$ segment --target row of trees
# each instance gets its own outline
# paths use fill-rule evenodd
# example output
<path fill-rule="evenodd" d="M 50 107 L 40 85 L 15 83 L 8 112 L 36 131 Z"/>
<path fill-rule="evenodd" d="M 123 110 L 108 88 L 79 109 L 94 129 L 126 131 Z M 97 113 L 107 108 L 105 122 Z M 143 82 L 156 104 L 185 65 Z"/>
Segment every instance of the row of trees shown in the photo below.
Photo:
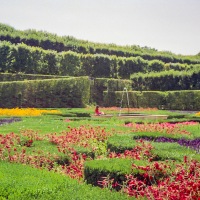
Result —
<path fill-rule="evenodd" d="M 55 51 L 51 50 L 45 50 L 41 48 L 37 47 L 31 47 L 24 44 L 19 44 L 15 45 L 5 41 L 0 43 L 0 72 L 5 72 L 18 73 L 20 72 L 30 74 L 42 74 L 70 76 L 82 76 L 99 77 L 118 78 L 129 79 L 131 74 L 140 72 L 144 73 L 153 72 L 160 72 L 160 71 L 173 69 L 182 71 L 183 70 L 190 70 L 199 67 L 199 64 L 187 65 L 189 64 L 171 63 L 165 63 L 159 60 L 155 60 L 149 61 L 144 59 L 140 57 L 124 57 L 110 56 L 102 54 L 80 54 L 72 51 L 62 52 L 59 53 Z"/>
<path fill-rule="evenodd" d="M 173 62 L 171 63 L 180 63 L 195 64 L 200 63 L 200 59 L 198 55 L 194 56 L 184 56 L 172 54 L 171 52 L 160 52 L 154 49 L 146 47 L 140 47 L 135 45 L 129 46 L 118 46 L 114 44 L 106 44 L 94 43 L 87 41 L 75 39 L 74 37 L 66 36 L 60 37 L 55 34 L 51 34 L 51 33 L 33 30 L 21 31 L 16 30 L 9 26 L 4 24 L 0 24 L 0 41 L 9 41 L 14 44 L 24 43 L 30 46 L 40 47 L 46 50 L 53 50 L 58 52 L 67 51 L 71 51 L 79 53 L 88 54 L 100 54 L 113 55 L 123 57 L 134 57 L 139 56 L 146 60 L 153 60 L 157 59 L 165 63 Z"/>

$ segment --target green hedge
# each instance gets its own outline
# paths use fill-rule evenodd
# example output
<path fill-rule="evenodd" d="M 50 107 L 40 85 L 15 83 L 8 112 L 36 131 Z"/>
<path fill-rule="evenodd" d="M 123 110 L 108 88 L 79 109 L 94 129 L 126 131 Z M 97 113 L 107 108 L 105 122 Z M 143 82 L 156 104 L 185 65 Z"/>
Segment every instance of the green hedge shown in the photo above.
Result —
<path fill-rule="evenodd" d="M 111 151 L 112 152 L 121 153 L 125 151 L 126 150 L 131 150 L 135 147 L 136 143 L 135 139 L 134 141 L 133 138 L 133 134 L 124 134 L 122 135 L 115 135 L 108 138 L 107 143 L 107 150 Z"/>
<path fill-rule="evenodd" d="M 38 199 L 45 200 L 43 199 L 54 200 L 89 200 L 94 200 L 92 199 L 101 200 L 109 200 L 117 199 L 121 200 L 130 199 L 134 199 L 113 191 L 113 193 L 106 189 L 102 190 L 102 189 L 95 187 L 90 186 L 92 185 L 81 184 L 77 181 L 69 178 L 63 175 L 58 174 L 53 172 L 49 172 L 45 170 L 40 170 L 29 167 L 24 165 L 4 162 L 0 161 L 0 199 L 21 200 L 27 200 Z"/>
<path fill-rule="evenodd" d="M 33 80 L 42 80 L 47 79 L 64 78 L 69 78 L 71 77 L 63 76 L 53 75 L 49 75 L 33 74 L 29 74 L 17 73 L 19 74 L 11 73 L 0 73 L 0 82 L 11 81 L 16 81 Z"/>
<path fill-rule="evenodd" d="M 110 92 L 104 91 L 104 105 L 109 107 L 112 106 L 118 106 L 119 102 L 119 101 L 123 104 L 120 106 L 124 107 L 128 107 L 128 101 L 130 107 L 134 107 L 153 108 L 157 108 L 165 103 L 165 94 L 164 92 L 154 91 L 146 91 L 142 92 L 136 91 L 128 91 L 128 97 L 127 99 L 127 94 L 122 91 L 112 92 Z M 123 100 L 122 98 L 123 96 Z"/>
<path fill-rule="evenodd" d="M 125 175 L 129 174 L 133 174 L 137 176 L 138 174 L 143 173 L 145 173 L 141 170 L 137 169 L 132 169 L 132 165 L 133 163 L 139 166 L 144 166 L 148 165 L 148 161 L 136 160 L 125 159 L 115 158 L 111 158 L 113 159 L 102 160 L 98 160 L 86 161 L 84 165 L 84 180 L 85 178 L 87 184 L 91 184 L 95 186 L 100 186 L 99 181 L 102 181 L 102 178 L 105 177 L 109 176 L 110 179 L 113 179 L 119 183 L 121 183 L 126 180 Z"/>
<path fill-rule="evenodd" d="M 143 92 L 135 91 L 128 91 L 129 103 L 130 107 L 154 108 L 159 108 L 163 107 L 163 109 L 182 110 L 200 110 L 200 90 L 181 90 L 179 91 L 167 91 L 163 92 L 159 91 L 141 91 Z M 104 91 L 104 106 L 108 106 L 109 107 L 113 106 L 117 106 L 119 101 L 120 99 L 121 101 L 123 93 L 122 91 L 112 92 Z M 127 98 L 123 98 L 122 107 L 127 107 Z"/>
<path fill-rule="evenodd" d="M 90 85 L 88 77 L 81 77 L 77 78 L 69 78 L 45 80 L 36 80 L 22 81 L 4 82 L 0 83 L 0 107 L 4 108 L 23 107 L 32 107 L 49 108 L 58 107 L 56 108 L 67 107 L 84 107 L 88 104 L 90 95 Z"/>
<path fill-rule="evenodd" d="M 181 91 L 169 91 L 167 92 L 166 101 L 166 108 L 170 109 L 185 110 L 200 110 L 200 90 L 183 90 Z"/>
<path fill-rule="evenodd" d="M 123 91 L 125 88 L 130 91 L 131 89 L 132 91 L 132 84 L 131 80 L 119 79 L 109 79 L 108 82 L 108 86 L 107 90 L 110 91 Z"/>
<path fill-rule="evenodd" d="M 135 74 L 131 75 L 132 84 L 132 88 L 135 90 L 142 91 L 149 91 L 156 90 L 160 91 L 179 90 L 199 90 L 200 88 L 200 65 L 194 65 L 192 70 L 187 70 L 177 71 L 173 70 L 165 71 L 154 73 L 156 72 L 149 73 L 147 74 L 143 73 Z"/>
<path fill-rule="evenodd" d="M 105 105 L 104 104 L 104 99 L 103 95 L 104 91 L 114 91 L 123 90 L 125 86 L 127 89 L 131 89 L 131 81 L 129 80 L 121 79 L 103 78 L 92 78 L 91 80 L 90 78 L 91 92 L 91 97 L 90 101 L 91 103 L 95 103 L 101 106 Z"/>
<path fill-rule="evenodd" d="M 56 51 L 48 49 L 50 48 L 44 49 L 38 47 L 30 46 L 23 43 L 18 43 L 15 45 L 5 41 L 0 42 L 0 72 L 22 73 L 31 74 L 47 74 L 67 76 L 87 76 L 99 78 L 114 78 L 129 79 L 131 74 L 139 73 L 158 72 L 165 70 L 165 63 L 161 61 L 156 59 L 149 61 L 144 59 L 139 56 L 126 57 L 118 56 L 114 56 L 106 55 L 101 53 L 95 54 L 89 54 L 91 53 L 83 54 L 78 52 L 70 51 L 64 51 L 59 53 Z M 184 68 L 180 71 L 187 70 L 191 67 L 186 64 Z"/>
<path fill-rule="evenodd" d="M 134 57 L 139 56 L 143 59 L 148 60 L 153 60 L 157 59 L 165 63 L 185 63 L 189 64 L 194 63 L 200 63 L 198 56 L 186 56 L 176 55 L 170 52 L 160 52 L 155 49 L 147 47 L 140 47 L 135 45 L 127 46 L 121 46 L 113 44 L 105 44 L 95 43 L 87 41 L 75 39 L 74 37 L 68 36 L 63 36 L 61 37 L 51 33 L 33 30 L 20 31 L 15 29 L 14 28 L 4 24 L 0 24 L 0 41 L 9 41 L 14 44 L 23 43 L 35 47 L 40 47 L 44 49 L 48 49 L 53 50 L 58 52 L 67 51 L 71 51 L 79 53 L 88 54 L 86 53 L 93 54 L 101 54 L 114 55 L 117 57 L 121 56 L 122 57 Z M 156 63 L 156 69 L 160 64 L 161 63 Z"/>
<path fill-rule="evenodd" d="M 180 144 L 174 143 L 165 143 L 157 142 L 153 142 L 151 143 L 154 148 L 152 151 L 152 152 L 155 156 L 155 160 L 170 160 L 183 161 L 184 156 L 186 156 L 192 159 L 194 159 L 200 161 L 200 154 L 197 154 L 195 151 L 183 146 L 178 145 Z"/>
<path fill-rule="evenodd" d="M 151 145 L 154 147 L 151 151 L 154 156 L 154 160 L 172 160 L 183 161 L 183 157 L 186 156 L 198 160 L 200 160 L 200 154 L 198 154 L 193 150 L 183 146 L 181 146 L 177 143 L 173 143 L 151 142 Z M 109 138 L 107 142 L 107 148 L 114 152 L 118 153 L 122 153 L 126 150 L 130 150 L 134 148 L 137 144 L 135 140 L 138 138 L 146 137 L 150 137 L 154 138 L 164 136 L 166 137 L 168 135 L 154 132 L 143 132 L 139 133 L 137 132 L 135 133 L 128 134 L 122 135 L 116 135 Z M 173 138 L 182 138 L 182 136 L 170 136 Z"/>
<path fill-rule="evenodd" d="M 90 80 L 91 92 L 90 103 L 95 103 L 100 105 L 101 107 L 103 104 L 103 91 L 107 90 L 108 86 L 108 80 L 110 79 L 104 78 L 94 78 Z"/>
<path fill-rule="evenodd" d="M 177 134 L 173 134 L 157 132 L 156 131 L 154 132 L 137 132 L 132 134 L 132 139 L 137 139 L 150 138 L 154 141 L 155 139 L 159 137 L 163 137 L 177 139 L 185 138 L 186 139 L 194 139 L 194 136 L 192 134 L 190 135 Z"/>

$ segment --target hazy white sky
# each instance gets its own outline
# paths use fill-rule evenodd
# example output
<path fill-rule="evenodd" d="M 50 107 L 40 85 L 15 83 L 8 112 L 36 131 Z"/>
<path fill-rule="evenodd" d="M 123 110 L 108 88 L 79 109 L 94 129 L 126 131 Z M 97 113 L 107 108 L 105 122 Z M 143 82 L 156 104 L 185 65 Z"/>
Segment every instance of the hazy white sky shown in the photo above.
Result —
<path fill-rule="evenodd" d="M 200 0 L 0 0 L 0 23 L 5 23 L 19 30 L 33 29 L 47 31 L 61 36 L 63 35 L 72 36 L 78 39 L 88 40 L 93 42 L 108 43 L 113 43 L 121 45 L 133 45 L 146 46 L 160 50 L 166 50 L 177 54 L 192 55 L 196 54 L 200 52 Z"/>

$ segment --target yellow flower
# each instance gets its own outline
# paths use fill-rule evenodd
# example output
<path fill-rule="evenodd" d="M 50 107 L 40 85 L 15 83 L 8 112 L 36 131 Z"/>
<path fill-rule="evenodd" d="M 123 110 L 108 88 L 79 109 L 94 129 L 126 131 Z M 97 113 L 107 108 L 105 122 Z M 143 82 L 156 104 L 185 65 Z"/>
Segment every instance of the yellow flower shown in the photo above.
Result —
<path fill-rule="evenodd" d="M 14 108 L 10 109 L 4 108 L 0 108 L 0 116 L 41 116 L 43 114 L 58 114 L 61 112 L 57 110 L 47 110 L 43 109 L 27 108 Z"/>
<path fill-rule="evenodd" d="M 199 112 L 195 114 L 196 116 L 200 117 L 200 112 Z"/>

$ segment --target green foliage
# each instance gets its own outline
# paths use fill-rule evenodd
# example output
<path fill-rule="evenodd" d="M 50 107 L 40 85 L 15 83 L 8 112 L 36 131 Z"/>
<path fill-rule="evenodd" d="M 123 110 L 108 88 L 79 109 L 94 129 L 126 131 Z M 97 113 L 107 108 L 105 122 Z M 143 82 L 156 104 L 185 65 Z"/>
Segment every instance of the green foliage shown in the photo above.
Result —
<path fill-rule="evenodd" d="M 81 77 L 77 78 L 69 78 L 45 80 L 38 80 L 5 82 L 0 83 L 0 97 L 1 101 L 0 106 L 4 108 L 21 107 L 39 107 L 43 108 L 62 107 L 84 107 L 88 104 L 90 92 L 89 88 L 90 89 L 88 77 Z"/>
<path fill-rule="evenodd" d="M 67 51 L 71 51 L 79 53 L 90 54 L 101 54 L 114 55 L 118 57 L 135 57 L 139 56 L 145 60 L 160 60 L 165 63 L 185 63 L 192 64 L 200 62 L 198 56 L 186 56 L 176 55 L 166 51 L 164 52 L 160 52 L 154 49 L 147 47 L 140 47 L 135 45 L 129 46 L 120 46 L 113 44 L 105 44 L 95 43 L 87 41 L 75 39 L 74 37 L 67 36 L 61 37 L 51 33 L 33 30 L 20 31 L 13 28 L 9 26 L 4 24 L 0 24 L 0 40 L 2 41 L 4 40 L 12 42 L 13 44 L 22 43 L 22 42 L 30 46 L 40 47 L 46 50 L 54 50 L 58 52 Z"/>
<path fill-rule="evenodd" d="M 152 108 L 158 108 L 160 109 L 163 105 L 163 109 L 180 110 L 198 110 L 200 109 L 200 105 L 199 101 L 200 97 L 200 93 L 199 90 L 182 90 L 178 91 L 168 91 L 164 92 L 158 91 L 145 91 L 141 92 L 137 91 L 128 91 L 129 101 L 130 108 L 131 107 Z M 123 93 L 122 91 L 110 92 L 104 91 L 104 105 L 110 107 L 118 105 L 117 102 L 122 99 L 122 95 Z M 123 103 L 127 108 L 127 100 L 128 99 L 124 98 Z"/>
<path fill-rule="evenodd" d="M 149 67 L 150 68 L 149 71 L 158 72 L 159 71 L 163 71 L 164 69 L 164 62 L 158 60 L 154 60 L 150 62 Z"/>
<path fill-rule="evenodd" d="M 183 161 L 183 157 L 186 156 L 192 159 L 195 159 L 200 161 L 200 155 L 198 154 L 196 154 L 196 152 L 186 147 L 180 145 L 176 143 L 169 143 L 153 142 L 151 143 L 154 148 L 152 151 L 152 153 L 156 156 L 155 159 L 158 160 L 170 160 Z"/>
<path fill-rule="evenodd" d="M 6 25 L 0 23 L 0 71 L 2 72 L 44 74 L 66 75 L 75 76 L 86 76 L 102 78 L 118 78 L 129 79 L 132 74 L 140 73 L 158 72 L 166 70 L 188 71 L 189 70 L 199 69 L 199 65 L 200 61 L 198 56 L 178 56 L 168 52 L 160 52 L 146 47 L 142 48 L 138 46 L 119 46 L 111 44 L 110 45 L 93 43 L 87 41 L 79 40 L 69 36 L 61 37 L 50 33 L 32 30 L 20 31 Z M 177 84 L 178 79 L 171 85 L 178 86 L 182 85 L 181 81 Z M 190 85 L 194 90 L 196 86 L 195 82 Z M 145 85 L 137 85 L 139 87 L 144 90 Z M 163 85 L 162 88 L 167 86 L 159 83 L 156 85 Z M 183 84 L 187 80 L 183 80 Z M 146 86 L 148 86 L 148 82 L 146 82 Z"/>
<path fill-rule="evenodd" d="M 80 184 L 75 180 L 70 179 L 65 176 L 57 174 L 53 172 L 49 172 L 45 170 L 40 170 L 29 167 L 24 165 L 4 162 L 1 161 L 0 164 L 0 199 L 26 200 L 39 199 L 47 199 L 51 200 L 56 199 L 60 200 L 61 199 L 84 200 L 103 199 L 107 200 L 108 199 L 131 199 L 123 195 L 115 192 L 111 192 L 107 190 L 101 190 L 100 188 L 96 188 L 89 185 L 84 184 Z"/>
<path fill-rule="evenodd" d="M 110 91 L 123 91 L 125 87 L 127 90 L 132 90 L 132 82 L 130 80 L 120 79 L 109 79 L 108 82 L 107 90 Z"/>
<path fill-rule="evenodd" d="M 0 161 L 0 199 L 73 199 L 132 199 L 117 192 L 99 189 L 88 184 L 97 185 L 103 178 L 110 178 L 121 183 L 126 179 L 125 174 L 131 174 L 136 177 L 143 177 L 141 176 L 145 171 L 141 169 L 147 166 L 154 166 L 154 162 L 149 162 L 141 160 L 133 160 L 117 158 L 110 159 L 104 158 L 103 146 L 99 155 L 103 155 L 99 160 L 94 160 L 86 161 L 84 165 L 84 173 L 85 182 L 90 184 L 81 183 L 59 174 L 60 166 L 56 165 L 54 169 L 57 173 L 44 170 L 37 170 L 24 165 Z M 1 126 L 1 132 L 5 133 L 28 129 L 40 130 L 38 132 L 44 136 L 48 133 L 59 133 L 64 129 L 66 132 L 68 126 L 72 127 L 89 124 L 92 126 L 105 126 L 114 128 L 115 135 L 110 137 L 107 142 L 107 148 L 117 153 L 125 151 L 125 149 L 131 149 L 135 147 L 135 141 L 132 136 L 150 135 L 155 137 L 159 134 L 149 132 L 143 133 L 136 133 L 124 134 L 131 131 L 130 127 L 123 126 L 123 121 L 118 121 L 114 119 L 102 121 L 90 118 L 88 121 L 86 119 L 80 118 L 76 121 L 77 118 L 73 117 L 68 120 L 64 117 L 68 113 L 75 114 L 88 113 L 93 112 L 93 107 L 82 109 L 78 108 L 74 109 L 57 109 L 63 111 L 62 115 L 46 115 L 38 117 L 22 117 L 22 121 Z M 184 156 L 198 160 L 200 160 L 200 156 L 192 150 L 174 143 L 161 143 L 151 142 L 151 144 L 154 148 L 150 150 L 149 155 L 153 154 L 155 160 L 169 160 L 182 161 Z M 39 141 L 34 140 L 33 145 L 26 148 L 27 155 L 35 155 L 38 150 L 51 153 L 52 154 L 58 154 L 59 158 L 54 161 L 58 164 L 68 164 L 68 159 L 67 154 L 57 152 L 56 145 L 54 145 L 45 140 Z M 199 137 L 199 125 L 187 125 L 182 128 L 192 132 L 193 135 L 195 131 L 195 137 Z M 89 149 L 74 146 L 78 153 L 85 153 L 91 155 Z M 159 171 L 152 171 L 152 175 L 157 181 L 157 178 L 163 178 L 163 173 L 155 174 Z M 164 175 L 167 176 L 174 171 L 173 165 L 168 173 Z M 140 169 L 132 167 L 132 164 L 142 167 Z M 154 112 L 164 113 L 167 111 L 155 111 Z M 91 141 L 95 146 L 98 145 L 95 141 Z M 167 165 L 172 161 L 166 161 Z M 172 115 L 176 116 L 173 112 Z"/>
<path fill-rule="evenodd" d="M 143 173 L 143 171 L 138 169 L 132 169 L 132 165 L 133 163 L 136 165 L 140 166 L 144 166 L 148 165 L 148 162 L 144 161 L 137 160 L 123 159 L 117 158 L 113 158 L 111 159 L 86 161 L 84 167 L 84 177 L 86 181 L 87 184 L 91 184 L 95 186 L 99 185 L 98 181 L 99 181 L 108 176 L 109 176 L 110 179 L 113 179 L 119 183 L 121 183 L 126 180 L 125 175 L 128 174 L 132 174 L 136 175 L 140 173 Z"/>
<path fill-rule="evenodd" d="M 111 60 L 109 56 L 105 55 L 94 55 L 94 72 L 93 77 L 101 78 L 102 76 L 102 78 L 106 77 L 110 77 L 111 72 L 110 71 L 110 65 Z"/>
<path fill-rule="evenodd" d="M 177 139 L 183 138 L 183 136 L 181 135 L 171 135 L 162 133 L 152 132 L 138 132 L 136 133 L 127 134 L 121 135 L 116 135 L 109 138 L 107 144 L 107 148 L 111 151 L 118 153 L 122 153 L 126 150 L 130 150 L 134 148 L 136 144 L 135 140 L 144 138 L 150 138 L 165 137 Z M 151 144 L 154 148 L 150 151 L 155 155 L 155 160 L 168 160 L 166 159 L 173 160 L 182 161 L 184 156 L 186 156 L 190 157 L 194 159 L 200 160 L 200 155 L 196 154 L 194 150 L 188 149 L 187 147 L 181 146 L 177 143 L 169 143 L 155 142 L 151 142 Z M 185 136 L 185 138 L 190 139 L 194 138 L 191 136 Z"/>
<path fill-rule="evenodd" d="M 80 62 L 80 56 L 76 53 L 69 51 L 67 52 L 63 52 L 59 55 L 61 55 L 60 62 L 60 74 L 65 75 L 73 76 L 77 76 L 80 75 L 80 67 L 81 69 Z"/>
<path fill-rule="evenodd" d="M 195 90 L 200 88 L 200 81 L 199 83 L 200 77 L 200 67 L 195 66 L 194 69 L 187 71 L 186 70 L 182 71 L 174 71 L 174 70 L 158 72 L 156 73 L 152 72 L 147 74 L 141 74 L 143 73 L 135 74 L 131 75 L 132 85 L 133 89 L 136 90 L 142 91 L 155 90 L 161 91 L 176 90 Z"/>
<path fill-rule="evenodd" d="M 108 86 L 108 80 L 110 79 L 104 78 L 97 78 L 90 80 L 91 90 L 91 98 L 90 102 L 96 102 L 94 103 L 101 105 L 99 106 L 103 105 L 104 101 L 103 103 L 103 91 L 107 90 Z"/>
<path fill-rule="evenodd" d="M 13 50 L 14 50 L 9 42 L 3 41 L 4 42 L 0 42 L 0 72 L 4 72 L 5 70 L 9 69 L 9 68 L 15 60 L 13 59 L 15 59 L 13 55 Z"/>
<path fill-rule="evenodd" d="M 119 153 L 121 153 L 125 151 L 126 150 L 131 150 L 135 147 L 136 143 L 135 139 L 134 141 L 133 138 L 133 134 L 123 134 L 121 135 L 115 135 L 110 137 L 107 142 L 107 147 L 108 151 Z"/>
<path fill-rule="evenodd" d="M 53 75 L 49 75 L 33 74 L 27 74 L 19 73 L 15 74 L 11 73 L 0 73 L 0 82 L 15 81 L 33 80 L 46 79 L 64 78 L 68 78 L 68 76 L 63 76 Z"/>
<path fill-rule="evenodd" d="M 162 133 L 160 132 L 156 132 L 156 131 L 154 132 L 137 132 L 132 134 L 132 139 L 139 139 L 146 138 L 150 138 L 154 141 L 156 138 L 161 137 L 171 138 L 178 139 L 184 138 L 189 139 L 193 139 L 192 133 L 191 135 L 187 135 L 177 134 L 179 133 L 175 134 L 170 134 L 166 132 L 163 131 Z"/>
<path fill-rule="evenodd" d="M 199 98 L 200 100 L 200 91 L 198 90 L 184 90 L 180 91 L 171 91 L 167 92 L 166 103 L 167 101 L 167 108 L 169 109 L 186 110 L 199 110 L 200 103 Z"/>

